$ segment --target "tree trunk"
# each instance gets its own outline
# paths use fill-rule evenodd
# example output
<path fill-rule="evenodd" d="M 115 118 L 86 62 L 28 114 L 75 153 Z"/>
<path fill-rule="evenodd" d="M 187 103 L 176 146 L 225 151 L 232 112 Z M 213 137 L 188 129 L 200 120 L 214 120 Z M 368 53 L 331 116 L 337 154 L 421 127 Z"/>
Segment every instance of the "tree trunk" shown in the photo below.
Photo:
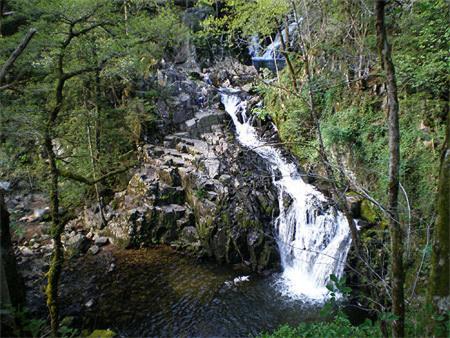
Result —
<path fill-rule="evenodd" d="M 64 228 L 59 216 L 59 189 L 58 185 L 59 177 L 59 173 L 56 161 L 56 156 L 53 146 L 53 141 L 57 118 L 62 106 L 64 98 L 63 91 L 66 79 L 64 76 L 63 66 L 64 48 L 59 55 L 58 64 L 58 79 L 55 91 L 55 107 L 49 114 L 44 136 L 44 148 L 46 152 L 48 161 L 48 166 L 51 180 L 49 193 L 50 197 L 50 213 L 52 221 L 51 226 L 51 234 L 54 246 L 47 276 L 47 284 L 45 292 L 47 297 L 47 306 L 49 311 L 51 324 L 51 333 L 53 337 L 57 337 L 59 325 L 58 296 L 59 282 L 64 259 L 64 251 L 61 240 L 61 236 Z"/>
<path fill-rule="evenodd" d="M 5 1 L 7 0 L 0 0 L 0 37 L 3 36 L 3 16 L 5 5 Z"/>
<path fill-rule="evenodd" d="M 433 245 L 431 274 L 428 295 L 428 299 L 427 303 L 432 304 L 432 317 L 430 335 L 433 334 L 438 337 L 448 337 L 448 328 L 446 324 L 449 318 L 447 313 L 450 302 L 450 282 L 449 278 L 450 274 L 449 264 L 450 258 L 450 247 L 449 243 L 450 239 L 450 212 L 449 208 L 450 204 L 450 113 L 447 113 L 447 126 L 446 139 L 443 147 L 438 185 L 437 208 L 437 219 L 435 224 Z"/>
<path fill-rule="evenodd" d="M 61 237 L 64 227 L 59 218 L 59 201 L 58 184 L 59 176 L 56 164 L 56 157 L 53 148 L 52 138 L 51 136 L 52 126 L 49 121 L 49 125 L 46 132 L 44 145 L 47 153 L 49 169 L 51 178 L 50 191 L 50 209 L 52 222 L 51 227 L 51 233 L 54 247 L 47 276 L 48 280 L 46 288 L 47 306 L 49 310 L 51 323 L 51 331 L 53 338 L 58 336 L 59 319 L 58 314 L 58 291 L 59 281 L 62 270 L 64 255 Z"/>
<path fill-rule="evenodd" d="M 11 309 L 14 311 L 20 311 L 25 303 L 25 289 L 23 281 L 17 269 L 16 259 L 10 233 L 10 229 L 9 214 L 6 208 L 3 191 L 0 188 L 0 249 L 1 253 L 0 258 L 0 307 L 3 309 Z M 12 336 L 17 328 L 14 316 L 14 312 L 10 314 L 2 314 L 0 322 L 2 336 Z"/>
<path fill-rule="evenodd" d="M 399 219 L 398 210 L 399 177 L 400 157 L 399 108 L 394 64 L 392 63 L 391 49 L 387 39 L 386 29 L 384 20 L 385 16 L 385 0 L 376 0 L 375 5 L 376 20 L 377 42 L 378 51 L 382 58 L 381 61 L 385 71 L 388 103 L 389 156 L 389 177 L 388 200 L 389 224 L 391 239 L 391 250 L 392 260 L 391 267 L 392 289 L 392 309 L 396 318 L 393 323 L 393 337 L 404 337 L 404 321 L 405 317 L 404 300 L 403 242 L 402 229 Z"/>
<path fill-rule="evenodd" d="M 280 50 L 284 57 L 285 57 L 289 72 L 291 76 L 292 84 L 293 88 L 296 93 L 298 92 L 298 88 L 297 83 L 295 69 L 291 61 L 290 56 L 288 52 L 289 34 L 288 20 L 286 19 L 285 26 L 286 38 L 287 41 L 285 41 L 281 28 L 278 28 L 278 35 L 279 33 L 282 49 Z M 277 23 L 278 27 L 280 27 L 280 23 Z M 276 64 L 276 59 L 275 62 Z"/>
<path fill-rule="evenodd" d="M 18 309 L 25 303 L 25 296 L 23 280 L 19 274 L 17 268 L 16 259 L 10 233 L 10 229 L 9 214 L 6 208 L 3 191 L 0 188 L 0 221 L 1 227 L 0 231 L 1 266 L 2 270 L 1 279 L 1 303 L 2 307 L 8 304 L 17 309 Z"/>

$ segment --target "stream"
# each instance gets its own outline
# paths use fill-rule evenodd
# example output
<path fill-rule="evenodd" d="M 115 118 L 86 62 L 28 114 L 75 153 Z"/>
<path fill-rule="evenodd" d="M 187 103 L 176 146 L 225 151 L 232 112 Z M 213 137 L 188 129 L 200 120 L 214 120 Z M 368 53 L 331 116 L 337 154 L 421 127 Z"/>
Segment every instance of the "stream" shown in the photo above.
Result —
<path fill-rule="evenodd" d="M 71 315 L 71 311 L 77 311 L 80 306 L 84 307 L 84 327 L 94 327 L 98 329 L 111 329 L 123 337 L 150 336 L 168 337 L 179 336 L 216 337 L 232 337 L 253 335 L 272 331 L 284 324 L 297 325 L 302 322 L 317 320 L 319 307 L 306 301 L 295 300 L 284 294 L 278 286 L 280 274 L 276 273 L 266 277 L 253 274 L 244 274 L 228 266 L 219 266 L 215 263 L 196 261 L 189 257 L 182 256 L 167 246 L 146 249 L 132 250 L 122 250 L 115 248 L 95 256 L 88 256 L 72 263 L 63 275 L 64 292 L 62 299 L 64 316 Z M 91 298 L 93 305 L 86 310 L 86 304 Z M 111 272 L 110 265 L 112 261 L 117 267 Z"/>

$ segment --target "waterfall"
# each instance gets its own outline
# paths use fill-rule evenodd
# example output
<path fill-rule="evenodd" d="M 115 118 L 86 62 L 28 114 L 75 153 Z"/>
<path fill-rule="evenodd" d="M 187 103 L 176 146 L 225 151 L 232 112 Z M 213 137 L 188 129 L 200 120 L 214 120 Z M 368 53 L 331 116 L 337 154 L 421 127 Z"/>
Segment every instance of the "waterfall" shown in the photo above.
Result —
<path fill-rule="evenodd" d="M 275 61 L 279 70 L 285 66 L 285 58 L 281 55 L 280 50 L 282 43 L 282 36 L 286 44 L 290 44 L 293 40 L 288 41 L 288 36 L 285 29 L 282 29 L 281 34 L 277 33 L 271 44 L 264 50 L 260 46 L 257 35 L 252 37 L 249 43 L 249 53 L 252 58 L 252 61 L 256 68 L 265 67 L 275 71 Z M 296 22 L 294 22 L 288 25 L 289 38 L 293 36 L 298 26 Z"/>
<path fill-rule="evenodd" d="M 235 126 L 238 140 L 242 145 L 251 149 L 266 160 L 272 173 L 273 182 L 278 190 L 278 200 L 280 213 L 274 223 L 283 271 L 279 284 L 283 292 L 295 298 L 319 301 L 326 299 L 328 292 L 327 285 L 330 275 L 342 276 L 346 258 L 351 242 L 348 223 L 342 213 L 330 205 L 324 195 L 311 185 L 304 182 L 295 164 L 288 162 L 277 148 L 265 144 L 258 135 L 256 130 L 251 124 L 251 118 L 247 115 L 246 102 L 240 98 L 237 91 L 223 91 L 221 97 L 226 111 L 231 117 Z"/>

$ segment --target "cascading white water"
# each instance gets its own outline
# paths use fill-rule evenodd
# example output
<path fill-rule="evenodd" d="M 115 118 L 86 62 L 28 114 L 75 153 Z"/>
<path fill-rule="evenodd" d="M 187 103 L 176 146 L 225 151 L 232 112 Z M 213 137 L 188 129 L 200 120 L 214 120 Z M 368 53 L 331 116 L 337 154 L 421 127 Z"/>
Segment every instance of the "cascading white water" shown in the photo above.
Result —
<path fill-rule="evenodd" d="M 282 36 L 285 43 L 289 44 L 292 42 L 288 40 L 288 35 L 285 29 L 282 29 L 281 34 L 277 33 L 272 43 L 265 48 L 265 50 L 260 46 L 259 41 L 257 36 L 252 37 L 249 42 L 249 54 L 253 59 L 271 61 L 281 58 L 280 48 L 282 44 Z M 296 22 L 292 23 L 287 26 L 288 29 L 289 37 L 292 37 L 298 26 Z M 260 51 L 264 51 L 262 55 Z"/>
<path fill-rule="evenodd" d="M 342 275 L 351 240 L 348 224 L 342 213 L 327 204 L 326 198 L 311 185 L 304 182 L 294 164 L 287 162 L 278 149 L 263 142 L 257 134 L 256 130 L 251 124 L 251 119 L 247 114 L 246 106 L 247 102 L 241 99 L 237 92 L 228 91 L 222 93 L 222 101 L 226 111 L 231 117 L 235 125 L 238 139 L 241 144 L 251 149 L 267 161 L 272 172 L 273 181 L 278 190 L 280 214 L 275 221 L 275 225 L 277 233 L 277 243 L 279 247 L 283 272 L 280 282 L 281 290 L 293 297 L 302 299 L 320 301 L 326 299 L 328 292 L 326 286 L 332 273 L 338 277 Z M 291 201 L 288 206 L 285 202 L 286 196 Z"/>

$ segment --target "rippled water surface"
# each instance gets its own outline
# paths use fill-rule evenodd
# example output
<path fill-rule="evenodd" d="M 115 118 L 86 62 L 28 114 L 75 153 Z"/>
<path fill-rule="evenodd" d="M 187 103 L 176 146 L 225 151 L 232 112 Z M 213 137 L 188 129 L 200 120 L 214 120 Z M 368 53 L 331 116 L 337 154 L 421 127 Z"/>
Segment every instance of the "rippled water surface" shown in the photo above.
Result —
<path fill-rule="evenodd" d="M 278 279 L 276 274 L 266 277 L 250 275 L 249 280 L 238 283 L 232 283 L 235 278 L 243 275 L 230 268 L 220 267 L 214 264 L 199 262 L 177 254 L 169 248 L 164 247 L 152 249 L 130 250 L 105 252 L 94 258 L 96 262 L 83 261 L 70 269 L 73 278 L 78 278 L 79 290 L 68 295 L 72 300 L 83 296 L 83 302 L 94 295 L 94 306 L 85 312 L 91 324 L 98 328 L 111 328 L 122 336 L 224 336 L 229 337 L 253 335 L 274 329 L 283 324 L 288 323 L 292 325 L 317 318 L 317 308 L 281 295 L 275 284 Z M 113 272 L 102 271 L 110 266 L 112 261 L 116 266 Z M 96 273 L 90 272 L 86 265 L 96 266 Z M 99 269 L 100 259 L 105 264 Z M 76 277 L 78 271 L 84 275 Z"/>

